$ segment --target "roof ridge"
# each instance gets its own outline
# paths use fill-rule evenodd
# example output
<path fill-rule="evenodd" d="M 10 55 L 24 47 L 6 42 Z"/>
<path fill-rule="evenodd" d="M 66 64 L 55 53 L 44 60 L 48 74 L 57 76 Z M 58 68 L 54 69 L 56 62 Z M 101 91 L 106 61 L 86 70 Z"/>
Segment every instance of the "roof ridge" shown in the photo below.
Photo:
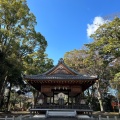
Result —
<path fill-rule="evenodd" d="M 77 75 L 83 75 L 79 73 L 71 68 L 65 64 L 63 58 L 60 58 L 57 65 L 55 65 L 55 66 L 44 73 L 43 74 L 45 75 L 49 73 L 56 68 L 61 64 L 62 64 L 71 71 Z"/>

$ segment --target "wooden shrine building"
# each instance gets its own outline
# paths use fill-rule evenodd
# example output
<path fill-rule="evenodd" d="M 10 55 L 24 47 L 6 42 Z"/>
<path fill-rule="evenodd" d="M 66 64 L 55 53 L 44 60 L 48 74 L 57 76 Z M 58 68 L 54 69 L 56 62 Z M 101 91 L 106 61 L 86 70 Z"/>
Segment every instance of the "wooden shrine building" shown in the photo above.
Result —
<path fill-rule="evenodd" d="M 25 79 L 29 85 L 30 84 L 32 86 L 41 93 L 42 97 L 38 101 L 37 105 L 34 105 L 32 109 L 31 107 L 31 111 L 37 111 L 41 110 L 45 111 L 50 110 L 74 110 L 82 112 L 86 112 L 88 113 L 92 111 L 90 107 L 91 106 L 86 105 L 82 99 L 82 93 L 88 88 L 96 82 L 97 78 L 98 77 L 93 77 L 80 74 L 75 71 L 69 67 L 65 64 L 63 59 L 61 58 L 56 66 L 53 67 L 53 68 L 42 74 L 34 75 L 25 75 Z"/>

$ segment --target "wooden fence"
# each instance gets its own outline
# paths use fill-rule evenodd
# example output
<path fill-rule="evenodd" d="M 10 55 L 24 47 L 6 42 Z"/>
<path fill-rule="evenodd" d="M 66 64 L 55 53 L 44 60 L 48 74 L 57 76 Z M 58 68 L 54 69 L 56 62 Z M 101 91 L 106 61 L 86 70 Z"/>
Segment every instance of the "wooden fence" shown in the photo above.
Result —
<path fill-rule="evenodd" d="M 111 118 L 108 116 L 107 115 L 105 119 L 105 116 L 104 118 L 100 116 L 97 118 L 78 118 L 78 120 L 120 120 L 120 118 L 118 118 L 115 116 Z"/>
<path fill-rule="evenodd" d="M 14 117 L 16 116 L 11 117 L 5 116 L 4 118 L 0 118 L 0 120 L 23 120 L 25 119 L 28 120 L 26 119 L 30 120 L 28 119 L 32 116 L 28 115 L 23 115 L 25 116 L 20 115 L 19 117 Z M 32 120 L 32 119 L 31 118 L 31 120 Z"/>
<path fill-rule="evenodd" d="M 15 116 L 11 117 L 5 116 L 5 118 L 0 118 L 0 120 L 15 120 Z"/>
<path fill-rule="evenodd" d="M 4 118 L 0 118 L 0 120 L 33 120 L 34 119 L 35 120 L 35 118 L 32 119 L 32 117 L 30 117 L 30 115 L 24 115 L 23 117 L 21 114 L 20 116 L 15 118 L 15 116 L 12 117 L 8 117 L 6 116 Z M 109 116 L 106 116 L 106 118 L 103 118 L 103 117 L 102 118 L 100 114 L 98 118 L 78 118 L 78 120 L 120 120 L 120 118 L 117 118 L 115 115 L 114 117 L 110 118 Z M 38 118 L 36 118 L 36 120 L 38 120 Z M 43 118 L 41 120 L 43 120 Z M 40 119 L 39 120 L 40 120 Z"/>
<path fill-rule="evenodd" d="M 106 116 L 106 118 L 101 117 L 101 115 L 99 115 L 98 120 L 120 120 L 120 118 L 118 118 L 115 116 L 111 118 L 108 116 Z"/>

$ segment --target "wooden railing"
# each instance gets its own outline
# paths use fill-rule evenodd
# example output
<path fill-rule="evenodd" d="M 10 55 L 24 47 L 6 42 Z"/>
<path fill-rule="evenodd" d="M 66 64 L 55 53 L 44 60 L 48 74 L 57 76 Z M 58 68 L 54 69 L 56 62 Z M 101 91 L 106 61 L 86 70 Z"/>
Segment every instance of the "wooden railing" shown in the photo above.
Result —
<path fill-rule="evenodd" d="M 87 105 L 83 104 L 74 104 L 66 105 L 62 105 L 48 104 L 45 104 L 41 105 L 35 105 L 30 108 L 44 109 L 82 109 L 91 110 L 91 107 Z"/>
<path fill-rule="evenodd" d="M 80 114 L 92 116 L 92 110 L 90 106 L 83 104 L 75 104 L 63 105 L 49 104 L 45 104 L 41 105 L 36 105 L 31 107 L 30 109 L 30 113 L 33 114 L 40 114 L 42 112 L 46 113 L 46 111 L 50 110 L 65 111 L 75 110 L 76 112 Z"/>
<path fill-rule="evenodd" d="M 22 116 L 21 114 L 19 117 L 15 118 L 14 116 L 12 117 L 5 116 L 4 118 L 0 118 L 0 120 L 37 120 L 41 118 L 39 118 L 31 117 L 27 115 Z M 114 116 L 110 118 L 109 116 L 104 117 L 104 118 L 100 116 L 102 115 L 100 115 L 96 118 L 91 118 L 93 117 L 89 118 L 87 118 L 80 116 L 82 117 L 78 117 L 78 120 L 120 120 L 120 118 L 119 118 L 115 116 Z M 69 116 L 68 118 L 64 118 L 67 120 L 71 120 Z M 44 118 L 40 119 L 43 120 L 44 120 Z M 52 118 L 50 119 L 52 120 Z M 53 119 L 54 119 L 54 118 L 53 117 Z M 73 119 L 73 118 L 72 117 L 72 119 Z"/>

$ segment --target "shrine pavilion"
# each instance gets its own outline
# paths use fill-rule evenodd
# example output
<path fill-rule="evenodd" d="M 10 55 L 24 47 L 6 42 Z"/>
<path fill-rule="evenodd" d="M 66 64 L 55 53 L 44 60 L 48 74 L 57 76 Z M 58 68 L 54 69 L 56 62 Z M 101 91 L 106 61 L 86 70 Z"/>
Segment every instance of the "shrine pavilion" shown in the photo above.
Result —
<path fill-rule="evenodd" d="M 63 59 L 61 58 L 58 62 L 58 64 L 51 69 L 46 72 L 42 74 L 34 75 L 25 75 L 25 79 L 28 84 L 32 86 L 41 93 L 42 96 L 36 105 L 32 106 L 31 111 L 44 111 L 48 112 L 48 110 L 62 110 L 60 111 L 69 110 L 73 110 L 81 112 L 86 112 L 91 114 L 92 110 L 90 106 L 85 104 L 85 101 L 83 101 L 83 92 L 95 83 L 98 78 L 94 76 L 94 77 L 81 74 L 72 69 L 65 64 Z"/>

